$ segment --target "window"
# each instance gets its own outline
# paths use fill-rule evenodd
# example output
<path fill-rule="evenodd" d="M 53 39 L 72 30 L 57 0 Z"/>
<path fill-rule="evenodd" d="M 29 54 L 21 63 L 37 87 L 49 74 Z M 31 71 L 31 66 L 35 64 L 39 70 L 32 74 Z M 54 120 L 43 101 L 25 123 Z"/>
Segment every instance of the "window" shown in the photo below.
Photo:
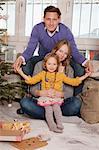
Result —
<path fill-rule="evenodd" d="M 57 6 L 57 0 L 27 0 L 26 7 L 26 19 L 25 34 L 27 36 L 29 36 L 31 32 L 33 26 L 38 23 L 42 20 L 44 10 L 48 5 L 52 5 Z"/>
<path fill-rule="evenodd" d="M 75 37 L 77 45 L 79 49 L 92 49 L 99 50 L 99 15 L 98 17 L 99 11 L 99 0 L 0 0 L 0 19 L 3 14 L 4 15 L 8 15 L 8 19 L 7 20 L 1 19 L 0 20 L 0 28 L 7 28 L 8 35 L 9 39 L 9 44 L 15 46 L 17 52 L 23 52 L 25 47 L 26 47 L 28 42 L 31 31 L 34 25 L 41 21 L 43 16 L 43 11 L 46 6 L 51 5 L 58 6 L 60 9 L 62 13 L 62 22 L 72 29 L 72 31 Z"/>
<path fill-rule="evenodd" d="M 9 45 L 15 46 L 17 52 L 23 52 L 28 42 L 29 37 L 32 29 L 34 25 L 41 21 L 43 17 L 43 11 L 48 5 L 52 5 L 57 6 L 58 0 L 2 0 L 2 1 L 0 0 L 0 18 L 2 14 L 8 16 L 8 20 L 0 19 L 0 28 L 6 28 L 9 36 Z"/>
<path fill-rule="evenodd" d="M 30 36 L 31 31 L 33 26 L 41 21 L 43 16 L 43 12 L 46 6 L 47 7 L 48 5 L 52 5 L 57 6 L 57 0 L 27 0 L 21 1 L 23 0 L 19 1 L 19 0 L 16 2 L 15 0 L 7 0 L 9 1 L 3 0 L 5 1 L 0 2 L 1 9 L 0 10 L 0 15 L 8 17 L 8 19 L 4 20 L 6 19 L 1 19 L 0 22 L 0 28 L 7 28 L 7 31 L 10 36 L 15 34 L 15 21 L 17 20 L 18 25 L 19 23 L 24 24 L 21 22 L 21 23 L 20 22 L 20 19 L 22 16 L 22 10 L 24 6 L 24 11 L 26 8 L 26 13 L 25 11 L 23 12 L 25 17 L 24 21 L 25 23 L 23 27 L 24 28 L 25 26 L 25 36 Z M 15 14 L 15 11 L 20 14 L 17 15 Z M 14 18 L 16 17 L 20 17 L 20 18 Z M 25 3 L 26 5 L 26 6 L 24 5 Z M 16 5 L 17 2 L 17 6 Z M 22 20 L 21 18 L 21 20 L 22 22 Z M 19 19 L 19 22 L 18 21 Z"/>
<path fill-rule="evenodd" d="M 99 16 L 98 18 L 99 10 L 99 0 L 74 0 L 73 9 L 73 15 L 72 30 L 76 38 L 77 37 L 82 37 L 95 38 L 99 38 L 99 18 L 98 20 Z"/>
<path fill-rule="evenodd" d="M 0 19 L 1 17 L 0 22 L 0 28 L 3 29 L 7 29 L 8 34 L 10 35 L 14 35 L 15 33 L 15 8 L 16 4 L 15 0 L 10 1 L 12 0 L 8 1 L 1 1 L 0 4 L 0 17 L 1 15 Z"/>

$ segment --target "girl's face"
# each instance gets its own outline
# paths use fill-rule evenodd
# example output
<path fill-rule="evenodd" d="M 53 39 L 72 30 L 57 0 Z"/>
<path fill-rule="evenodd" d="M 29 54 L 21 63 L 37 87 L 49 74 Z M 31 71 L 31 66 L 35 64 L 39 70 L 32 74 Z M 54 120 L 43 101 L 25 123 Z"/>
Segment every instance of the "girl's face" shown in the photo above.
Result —
<path fill-rule="evenodd" d="M 58 66 L 57 61 L 54 57 L 50 57 L 47 61 L 46 63 L 46 67 L 49 72 L 51 73 L 56 71 Z"/>
<path fill-rule="evenodd" d="M 60 49 L 55 53 L 58 55 L 60 62 L 64 61 L 67 57 L 68 55 L 68 46 L 65 44 L 60 47 L 62 48 L 58 48 Z"/>

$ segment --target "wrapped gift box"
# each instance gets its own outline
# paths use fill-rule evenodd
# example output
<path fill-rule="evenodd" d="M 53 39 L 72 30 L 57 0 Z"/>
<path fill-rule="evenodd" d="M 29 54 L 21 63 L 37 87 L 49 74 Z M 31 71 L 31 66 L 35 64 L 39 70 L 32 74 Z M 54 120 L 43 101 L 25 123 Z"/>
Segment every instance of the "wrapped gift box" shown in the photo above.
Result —
<path fill-rule="evenodd" d="M 24 140 L 20 142 L 11 142 L 11 145 L 20 150 L 34 150 L 45 146 L 48 145 L 47 141 L 43 141 L 38 137 L 34 137 L 26 140 Z"/>
<path fill-rule="evenodd" d="M 0 141 L 21 141 L 23 138 L 25 133 L 21 131 L 15 130 L 5 130 L 1 128 L 0 129 Z"/>
<path fill-rule="evenodd" d="M 0 121 L 0 141 L 21 141 L 23 139 L 24 135 L 30 132 L 30 123 L 25 121 L 21 122 L 17 121 L 10 122 L 6 121 L 1 122 L 3 121 Z"/>

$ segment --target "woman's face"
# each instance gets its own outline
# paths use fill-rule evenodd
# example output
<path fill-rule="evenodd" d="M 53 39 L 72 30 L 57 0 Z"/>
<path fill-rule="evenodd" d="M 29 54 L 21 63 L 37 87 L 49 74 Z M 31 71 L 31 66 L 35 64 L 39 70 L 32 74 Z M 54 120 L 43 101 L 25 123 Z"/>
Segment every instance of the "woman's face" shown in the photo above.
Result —
<path fill-rule="evenodd" d="M 68 46 L 65 44 L 60 47 L 62 48 L 58 48 L 60 49 L 55 53 L 58 55 L 60 62 L 64 61 L 67 57 L 68 55 Z"/>

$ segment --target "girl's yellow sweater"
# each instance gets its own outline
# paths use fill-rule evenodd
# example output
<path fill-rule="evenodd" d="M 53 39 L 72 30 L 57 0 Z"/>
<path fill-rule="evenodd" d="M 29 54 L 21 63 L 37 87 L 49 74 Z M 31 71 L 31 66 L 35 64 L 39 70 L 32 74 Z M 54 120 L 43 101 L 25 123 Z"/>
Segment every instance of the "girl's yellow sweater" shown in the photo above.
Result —
<path fill-rule="evenodd" d="M 58 91 L 62 91 L 63 89 L 63 83 L 68 84 L 72 86 L 77 86 L 81 83 L 81 79 L 80 81 L 79 77 L 74 78 L 70 78 L 68 77 L 63 73 L 58 73 L 60 72 L 54 73 L 56 72 L 52 73 L 46 72 L 44 71 L 42 71 L 36 75 L 32 77 L 28 76 L 28 80 L 26 80 L 27 85 L 28 84 L 32 84 L 30 85 L 35 84 L 39 82 L 43 82 L 41 83 L 42 87 L 42 90 L 47 90 L 51 88 L 53 88 Z"/>

